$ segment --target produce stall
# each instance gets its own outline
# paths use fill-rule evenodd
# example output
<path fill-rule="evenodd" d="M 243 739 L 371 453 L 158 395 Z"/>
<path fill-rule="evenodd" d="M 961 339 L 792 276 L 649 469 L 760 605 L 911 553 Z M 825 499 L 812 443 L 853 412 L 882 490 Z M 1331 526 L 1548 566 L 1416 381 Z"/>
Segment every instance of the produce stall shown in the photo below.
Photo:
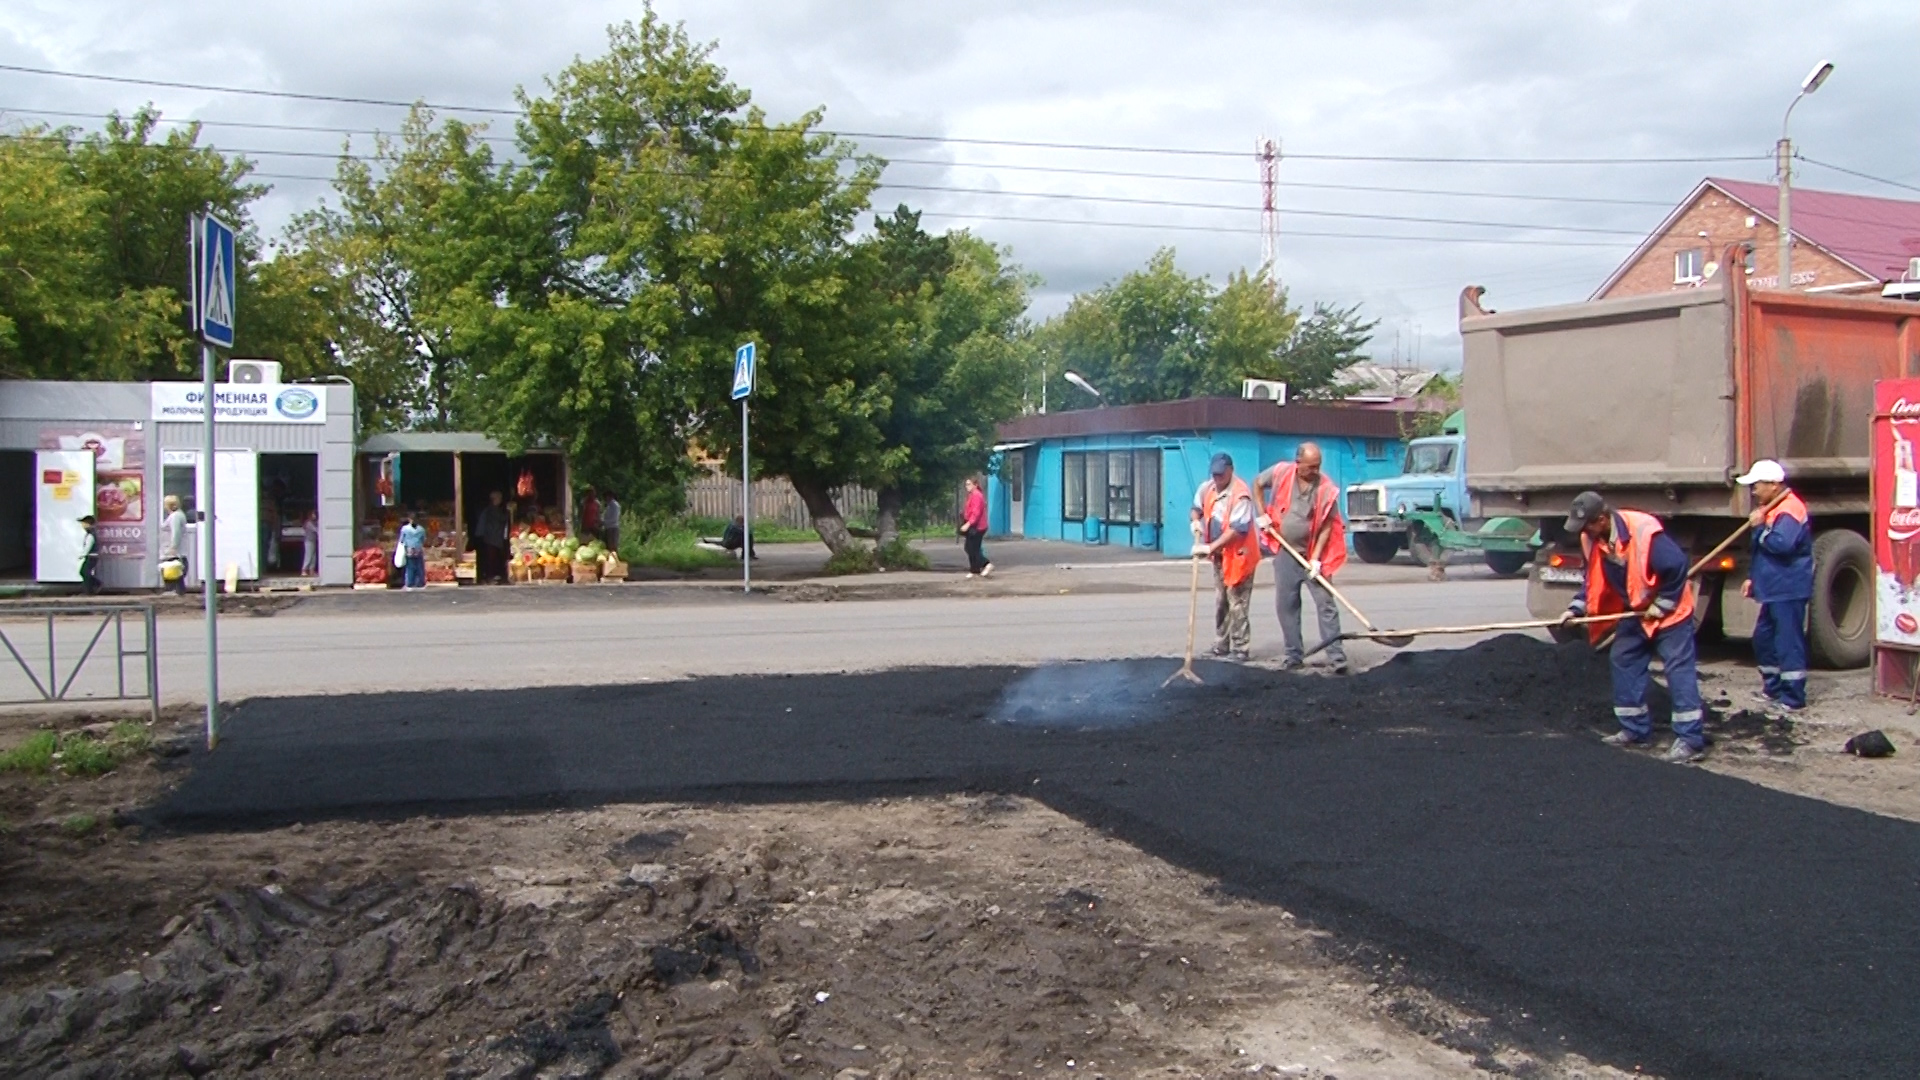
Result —
<path fill-rule="evenodd" d="M 389 577 L 399 528 L 409 513 L 426 531 L 426 578 L 428 586 L 473 583 L 477 575 L 472 526 L 495 491 L 500 493 L 516 530 L 563 536 L 570 531 L 572 503 L 568 465 L 560 450 L 534 449 L 512 456 L 485 434 L 457 432 L 416 432 L 375 435 L 362 443 L 355 468 L 356 519 L 355 585 L 378 588 Z M 375 565 L 372 551 L 384 552 L 385 564 Z"/>
<path fill-rule="evenodd" d="M 509 581 L 515 583 L 562 583 L 585 584 L 626 580 L 628 565 L 598 539 L 582 542 L 579 538 L 549 531 L 544 533 L 528 527 L 511 537 L 512 555 L 509 564 Z"/>

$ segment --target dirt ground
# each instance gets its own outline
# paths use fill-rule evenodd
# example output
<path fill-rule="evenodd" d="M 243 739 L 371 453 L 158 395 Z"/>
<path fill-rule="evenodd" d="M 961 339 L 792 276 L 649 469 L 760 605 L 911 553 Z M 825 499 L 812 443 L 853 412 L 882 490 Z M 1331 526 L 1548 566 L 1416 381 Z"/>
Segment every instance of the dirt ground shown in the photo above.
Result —
<path fill-rule="evenodd" d="M 1396 977 L 1392 958 L 1367 955 L 1028 799 L 975 795 L 753 806 L 614 805 L 595 809 L 305 824 L 259 832 L 149 833 L 118 815 L 152 801 L 182 774 L 194 716 L 164 717 L 154 750 L 95 780 L 0 776 L 0 1057 L 15 1076 L 445 1076 L 451 1078 L 785 1076 L 880 1077 L 999 1076 L 1602 1077 L 1634 1074 L 1504 1042 L 1493 1025 Z M 1728 714 L 1710 767 L 1763 785 L 1920 821 L 1920 751 L 1903 712 L 1828 680 L 1814 713 L 1793 725 L 1738 711 L 1750 673 L 1716 666 L 1705 687 Z M 1867 763 L 1837 750 L 1861 726 L 1886 727 L 1902 753 Z M 0 750 L 44 724 L 78 728 L 96 717 L 0 716 Z"/>

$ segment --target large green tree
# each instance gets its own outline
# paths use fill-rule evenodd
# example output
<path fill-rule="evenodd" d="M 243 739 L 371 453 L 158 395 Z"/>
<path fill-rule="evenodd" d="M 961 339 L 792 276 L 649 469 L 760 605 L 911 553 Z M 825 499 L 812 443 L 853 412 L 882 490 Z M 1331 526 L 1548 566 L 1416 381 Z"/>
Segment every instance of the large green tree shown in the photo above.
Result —
<path fill-rule="evenodd" d="M 199 127 L 187 124 L 156 139 L 160 114 L 149 107 L 128 116 L 112 115 L 100 131 L 84 135 L 72 129 L 29 128 L 0 140 L 0 339 L 0 371 L 9 377 L 138 380 L 194 378 L 200 371 L 199 351 L 187 328 L 188 282 L 187 224 L 192 214 L 210 209 L 238 228 L 236 353 L 284 359 L 292 376 L 328 373 L 335 367 L 322 291 L 275 269 L 250 221 L 249 208 L 267 189 L 246 180 L 252 164 L 199 145 Z"/>
<path fill-rule="evenodd" d="M 1339 371 L 1364 358 L 1374 324 L 1360 316 L 1358 307 L 1317 306 L 1305 319 L 1264 269 L 1256 273 L 1235 272 L 1222 287 L 1179 269 L 1172 249 L 1161 249 L 1143 267 L 1093 291 L 1075 296 L 1066 310 L 1039 328 L 1035 360 L 1047 382 L 1045 397 L 1055 408 L 1083 408 L 1101 404 L 1128 404 L 1237 393 L 1245 378 L 1279 379 L 1302 397 L 1331 397 L 1340 393 Z M 1100 401 L 1064 379 L 1066 371 L 1077 373 L 1101 393 Z"/>

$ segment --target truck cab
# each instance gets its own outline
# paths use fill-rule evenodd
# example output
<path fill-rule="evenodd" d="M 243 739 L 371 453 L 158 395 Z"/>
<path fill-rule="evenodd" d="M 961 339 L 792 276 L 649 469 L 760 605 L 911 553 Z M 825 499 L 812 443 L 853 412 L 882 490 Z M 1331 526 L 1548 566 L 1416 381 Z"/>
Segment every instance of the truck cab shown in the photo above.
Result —
<path fill-rule="evenodd" d="M 1459 519 L 1467 503 L 1464 413 L 1457 411 L 1446 418 L 1440 435 L 1413 439 L 1408 444 L 1401 474 L 1390 478 L 1351 485 L 1346 490 L 1346 514 L 1356 553 L 1366 562 L 1380 564 L 1390 562 L 1399 551 L 1409 548 L 1413 524 L 1408 516 L 1417 511 L 1442 512 Z"/>

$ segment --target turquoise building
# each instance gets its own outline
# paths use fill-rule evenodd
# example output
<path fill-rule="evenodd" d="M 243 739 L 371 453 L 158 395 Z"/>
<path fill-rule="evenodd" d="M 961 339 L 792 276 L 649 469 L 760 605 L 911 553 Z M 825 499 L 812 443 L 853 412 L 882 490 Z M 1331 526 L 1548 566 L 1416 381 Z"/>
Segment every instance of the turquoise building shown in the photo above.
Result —
<path fill-rule="evenodd" d="M 1323 470 L 1343 492 L 1350 484 L 1398 475 L 1403 460 L 1405 412 L 1359 406 L 1217 398 L 1194 399 L 1026 416 L 1001 425 L 987 488 L 992 534 L 1131 547 L 1184 558 L 1191 544 L 1187 524 L 1197 487 L 1208 478 L 1210 457 L 1221 451 L 1231 455 L 1238 475 L 1248 480 L 1275 463 L 1292 460 L 1299 443 L 1313 441 L 1323 449 Z"/>

